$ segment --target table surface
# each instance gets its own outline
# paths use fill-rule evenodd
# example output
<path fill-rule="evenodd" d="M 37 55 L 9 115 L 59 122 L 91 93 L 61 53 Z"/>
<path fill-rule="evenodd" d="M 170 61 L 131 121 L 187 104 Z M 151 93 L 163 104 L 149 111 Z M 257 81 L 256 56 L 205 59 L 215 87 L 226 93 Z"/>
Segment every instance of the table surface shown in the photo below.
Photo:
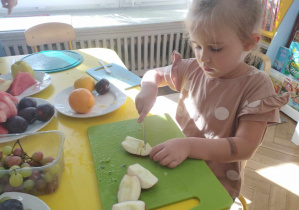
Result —
<path fill-rule="evenodd" d="M 54 130 L 60 130 L 65 134 L 64 155 L 65 167 L 60 187 L 55 193 L 48 195 L 37 196 L 42 200 L 53 210 L 61 210 L 70 209 L 83 210 L 87 209 L 94 210 L 102 210 L 99 192 L 97 186 L 97 182 L 89 140 L 87 134 L 87 129 L 91 126 L 104 124 L 119 121 L 133 119 L 139 116 L 135 108 L 134 98 L 139 91 L 139 87 L 133 88 L 126 91 L 128 97 L 125 103 L 118 109 L 108 114 L 92 118 L 72 118 L 56 112 L 56 115 L 48 125 L 41 129 L 41 131 Z M 75 50 L 83 55 L 83 62 L 74 68 L 64 71 L 50 74 L 52 81 L 51 85 L 41 92 L 31 96 L 47 100 L 52 103 L 55 96 L 62 90 L 73 85 L 74 81 L 81 76 L 88 75 L 84 72 L 88 69 L 99 66 L 98 59 L 100 58 L 106 62 L 113 62 L 125 67 L 123 63 L 115 52 L 109 49 L 97 48 Z M 172 117 L 174 116 L 178 95 L 176 94 L 167 97 L 158 97 L 157 101 L 150 114 L 158 114 L 169 113 Z M 11 63 L 18 60 L 25 56 L 13 56 L 9 57 L 0 57 L 0 74 L 9 74 Z M 180 210 L 189 209 L 200 203 L 194 199 L 183 202 L 166 207 L 161 208 L 161 210 L 182 209 Z M 161 107 L 159 104 L 165 104 Z"/>

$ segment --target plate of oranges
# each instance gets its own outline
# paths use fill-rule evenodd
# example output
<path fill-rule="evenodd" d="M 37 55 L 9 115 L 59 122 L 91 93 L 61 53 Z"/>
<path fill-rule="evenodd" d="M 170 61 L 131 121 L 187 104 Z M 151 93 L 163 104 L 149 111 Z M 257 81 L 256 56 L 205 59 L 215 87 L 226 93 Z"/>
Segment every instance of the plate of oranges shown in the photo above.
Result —
<path fill-rule="evenodd" d="M 114 85 L 105 79 L 95 82 L 95 80 L 88 76 L 84 76 L 77 79 L 74 83 L 74 85 L 62 90 L 59 94 L 55 96 L 53 103 L 56 110 L 60 113 L 71 117 L 80 118 L 87 118 L 100 116 L 114 111 L 122 106 L 126 100 L 127 97 L 124 90 L 119 89 Z"/>

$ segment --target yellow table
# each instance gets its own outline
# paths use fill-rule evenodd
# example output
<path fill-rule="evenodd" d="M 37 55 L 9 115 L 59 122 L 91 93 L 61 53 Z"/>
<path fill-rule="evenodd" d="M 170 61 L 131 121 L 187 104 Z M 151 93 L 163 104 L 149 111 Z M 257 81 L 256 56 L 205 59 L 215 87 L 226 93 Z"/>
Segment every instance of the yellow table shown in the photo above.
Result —
<path fill-rule="evenodd" d="M 102 210 L 93 161 L 87 133 L 88 127 L 96 125 L 137 118 L 138 114 L 135 108 L 134 98 L 139 88 L 133 88 L 127 91 L 128 97 L 126 101 L 120 108 L 113 112 L 99 117 L 89 118 L 72 118 L 58 113 L 47 126 L 40 130 L 61 130 L 65 135 L 64 151 L 65 165 L 65 169 L 62 178 L 61 184 L 57 192 L 49 195 L 37 196 L 41 199 L 53 210 Z M 76 67 L 65 71 L 49 74 L 52 78 L 52 82 L 50 86 L 41 92 L 32 96 L 42 98 L 52 103 L 55 96 L 62 90 L 72 85 L 76 79 L 86 74 L 86 70 L 100 65 L 98 61 L 99 58 L 109 63 L 112 62 L 124 66 L 123 63 L 115 52 L 111 50 L 100 48 L 92 48 L 88 49 L 75 50 L 83 55 L 83 62 Z M 13 56 L 9 57 L 0 57 L 0 74 L 7 74 L 10 70 L 11 63 L 20 59 L 25 56 Z M 177 204 L 162 208 L 164 210 L 182 210 L 189 209 L 199 204 L 195 198 L 187 201 Z M 161 110 L 153 109 L 156 113 L 163 112 L 168 112 L 172 115 L 175 110 L 175 103 L 170 100 L 168 102 L 173 105 L 173 108 L 167 107 L 167 110 Z M 159 98 L 158 103 L 161 99 L 165 105 L 165 98 Z"/>

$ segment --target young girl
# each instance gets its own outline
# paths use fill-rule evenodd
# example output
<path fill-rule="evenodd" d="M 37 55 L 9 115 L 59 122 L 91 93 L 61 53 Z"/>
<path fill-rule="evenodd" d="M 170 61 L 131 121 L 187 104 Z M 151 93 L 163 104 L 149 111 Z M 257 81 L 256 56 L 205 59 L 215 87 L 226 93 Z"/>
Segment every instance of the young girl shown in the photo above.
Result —
<path fill-rule="evenodd" d="M 245 160 L 250 159 L 260 145 L 268 123 L 280 122 L 279 108 L 287 103 L 289 97 L 287 93 L 279 98 L 275 92 L 270 78 L 263 72 L 244 62 L 249 53 L 257 44 L 260 39 L 258 31 L 261 19 L 261 7 L 260 0 L 193 0 L 186 19 L 186 28 L 189 34 L 196 58 L 183 60 L 178 52 L 174 52 L 172 56 L 173 65 L 162 68 L 158 68 L 147 72 L 142 79 L 141 91 L 136 97 L 136 107 L 140 115 L 138 122 L 141 122 L 148 113 L 155 102 L 159 86 L 169 85 L 172 89 L 181 92 L 176 114 L 176 119 L 187 138 L 181 138 L 171 139 L 154 147 L 151 152 L 150 158 L 165 166 L 172 168 L 177 166 L 187 158 L 203 159 L 214 173 L 233 198 L 239 197 Z"/>

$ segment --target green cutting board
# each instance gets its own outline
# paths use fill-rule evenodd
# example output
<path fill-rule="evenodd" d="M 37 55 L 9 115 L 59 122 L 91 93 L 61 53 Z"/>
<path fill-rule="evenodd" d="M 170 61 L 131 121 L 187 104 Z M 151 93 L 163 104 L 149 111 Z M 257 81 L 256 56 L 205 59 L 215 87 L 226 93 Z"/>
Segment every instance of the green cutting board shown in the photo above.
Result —
<path fill-rule="evenodd" d="M 154 209 L 192 198 L 198 198 L 200 204 L 192 209 L 205 210 L 222 209 L 229 208 L 232 204 L 232 199 L 208 167 L 204 161 L 200 160 L 187 159 L 181 164 L 175 168 L 171 169 L 160 165 L 149 158 L 130 154 L 123 149 L 121 142 L 128 136 L 143 139 L 142 128 L 141 124 L 137 124 L 137 118 L 130 120 L 122 121 L 90 127 L 88 132 L 98 184 L 101 200 L 103 210 L 111 209 L 112 205 L 117 203 L 117 193 L 118 187 L 122 178 L 126 172 L 127 166 L 138 163 L 153 173 L 159 180 L 157 184 L 153 187 L 142 191 L 139 199 L 145 202 L 147 209 Z M 169 115 L 162 116 L 154 115 L 148 116 L 145 120 L 145 136 L 149 145 L 154 146 L 169 139 L 179 137 L 185 137 Z"/>

